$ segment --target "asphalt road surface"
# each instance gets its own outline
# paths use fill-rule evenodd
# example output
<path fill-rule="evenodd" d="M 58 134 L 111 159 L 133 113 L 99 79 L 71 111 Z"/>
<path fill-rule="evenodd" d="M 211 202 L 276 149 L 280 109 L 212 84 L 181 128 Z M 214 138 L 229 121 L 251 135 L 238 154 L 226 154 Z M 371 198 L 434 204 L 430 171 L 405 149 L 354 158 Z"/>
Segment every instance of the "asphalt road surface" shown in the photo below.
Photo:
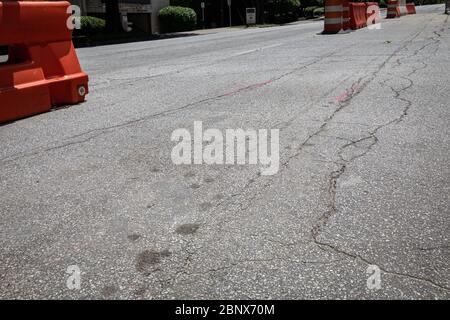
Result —
<path fill-rule="evenodd" d="M 181 38 L 80 49 L 79 59 L 91 78 L 88 102 L 0 126 L 0 298 L 33 298 L 144 299 L 287 298 L 425 299 L 450 298 L 450 108 L 450 23 L 442 5 L 417 8 L 418 14 L 391 20 L 383 19 L 380 30 L 363 29 L 346 34 L 321 36 L 323 21 L 260 29 L 237 30 Z M 173 130 L 183 128 L 193 131 L 194 121 L 203 121 L 203 129 L 280 129 L 280 165 L 277 175 L 261 175 L 259 165 L 175 165 L 171 159 Z"/>

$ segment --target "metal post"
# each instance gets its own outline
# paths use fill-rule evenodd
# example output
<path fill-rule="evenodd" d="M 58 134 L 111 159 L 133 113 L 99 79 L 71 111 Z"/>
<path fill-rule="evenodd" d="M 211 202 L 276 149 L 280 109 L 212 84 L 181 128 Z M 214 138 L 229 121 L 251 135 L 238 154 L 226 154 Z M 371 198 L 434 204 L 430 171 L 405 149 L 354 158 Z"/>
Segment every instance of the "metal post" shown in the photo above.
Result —
<path fill-rule="evenodd" d="M 201 2 L 202 16 L 202 26 L 204 30 L 205 28 L 205 2 Z"/>
<path fill-rule="evenodd" d="M 232 25 L 232 21 L 231 10 L 231 0 L 226 0 L 228 1 L 229 11 L 229 27 L 233 26 Z"/>

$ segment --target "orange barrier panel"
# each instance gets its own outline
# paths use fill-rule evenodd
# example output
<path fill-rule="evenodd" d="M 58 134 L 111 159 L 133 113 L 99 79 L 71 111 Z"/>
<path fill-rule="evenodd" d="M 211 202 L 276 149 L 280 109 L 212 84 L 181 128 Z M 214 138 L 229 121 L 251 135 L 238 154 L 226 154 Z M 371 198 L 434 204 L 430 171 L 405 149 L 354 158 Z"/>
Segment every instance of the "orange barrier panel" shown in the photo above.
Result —
<path fill-rule="evenodd" d="M 388 1 L 387 10 L 387 18 L 396 18 L 400 17 L 400 11 L 399 4 L 398 0 L 390 0 Z"/>
<path fill-rule="evenodd" d="M 408 14 L 416 14 L 415 4 L 413 3 L 407 3 L 406 6 Z"/>
<path fill-rule="evenodd" d="M 379 23 L 381 18 L 380 15 L 380 11 L 379 4 L 376 2 L 366 2 L 366 17 L 367 25 Z"/>
<path fill-rule="evenodd" d="M 342 6 L 342 0 L 325 0 L 325 10 L 324 29 L 323 34 L 333 34 L 337 33 L 342 30 L 343 17 Z"/>
<path fill-rule="evenodd" d="M 88 77 L 81 69 L 71 38 L 72 31 L 67 26 L 70 15 L 67 11 L 71 3 L 63 1 L 51 2 L 32 1 L 34 2 L 8 1 L 4 2 L 0 1 L 0 45 L 5 45 L 9 47 L 8 62 L 0 64 L 0 123 L 21 118 L 50 110 L 52 106 L 78 103 L 85 100 L 85 96 L 88 92 Z"/>
<path fill-rule="evenodd" d="M 343 9 L 343 21 L 342 28 L 344 31 L 347 30 L 351 29 L 350 26 L 350 15 L 349 0 L 344 0 L 342 1 Z"/>
<path fill-rule="evenodd" d="M 367 26 L 366 13 L 366 7 L 365 3 L 354 3 L 350 2 L 350 25 L 353 30 L 363 28 Z"/>

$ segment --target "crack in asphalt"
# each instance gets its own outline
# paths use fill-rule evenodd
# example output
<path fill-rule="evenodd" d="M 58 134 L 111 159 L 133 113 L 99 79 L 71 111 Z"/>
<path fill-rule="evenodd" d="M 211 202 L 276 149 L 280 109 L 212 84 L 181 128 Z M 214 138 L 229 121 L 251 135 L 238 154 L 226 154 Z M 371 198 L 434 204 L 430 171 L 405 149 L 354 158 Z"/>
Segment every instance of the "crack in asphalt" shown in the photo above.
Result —
<path fill-rule="evenodd" d="M 104 82 L 100 82 L 92 87 L 100 86 L 106 82 L 108 85 L 111 84 L 111 86 L 97 88 L 96 90 L 112 89 L 110 88 L 115 86 L 110 83 L 115 82 L 120 82 L 115 85 L 127 85 L 134 84 L 137 82 L 141 82 L 145 80 L 149 80 L 160 77 L 171 75 L 179 74 L 186 71 L 199 68 L 212 66 L 214 65 L 230 59 L 247 55 L 260 52 L 264 50 L 276 47 L 283 45 L 283 43 L 277 43 L 277 44 L 261 47 L 259 47 L 242 52 L 233 53 L 225 57 L 219 58 L 207 63 L 199 63 L 196 60 L 187 62 L 193 63 L 189 66 L 169 71 L 156 74 L 137 77 L 133 77 L 117 78 L 105 77 Z M 158 67 L 162 67 L 159 64 Z"/>
<path fill-rule="evenodd" d="M 342 261 L 343 259 L 326 260 L 322 261 L 321 260 L 287 259 L 283 257 L 271 257 L 273 258 L 249 259 L 244 259 L 236 260 L 220 267 L 208 269 L 202 272 L 188 272 L 185 268 L 181 268 L 175 275 L 161 280 L 156 281 L 164 284 L 164 287 L 159 290 L 160 297 L 163 291 L 171 286 L 183 276 L 205 276 L 210 274 L 233 269 L 240 266 L 244 264 L 253 263 L 265 263 L 270 262 L 279 261 L 298 264 L 299 263 L 306 265 L 327 265 L 336 263 Z"/>
<path fill-rule="evenodd" d="M 413 71 L 405 76 L 398 76 L 409 83 L 399 89 L 392 86 L 388 86 L 393 93 L 393 98 L 402 101 L 405 105 L 401 115 L 385 124 L 379 125 L 366 136 L 355 141 L 339 137 L 334 138 L 348 142 L 338 152 L 339 161 L 331 161 L 340 167 L 336 170 L 332 171 L 329 178 L 328 189 L 330 206 L 330 210 L 320 217 L 312 230 L 316 235 L 311 242 L 316 244 L 319 249 L 327 252 L 331 251 L 353 259 L 358 259 L 367 264 L 374 264 L 367 259 L 356 253 L 351 253 L 325 242 L 321 242 L 317 238 L 334 214 L 338 212 L 336 201 L 338 180 L 346 171 L 349 165 L 358 158 L 365 156 L 378 142 L 377 132 L 383 128 L 392 124 L 401 122 L 407 115 L 412 102 L 401 96 L 403 92 L 414 86 L 414 81 L 408 78 L 418 71 L 427 68 L 427 64 L 422 61 L 422 68 L 413 68 Z M 189 250 L 189 241 L 183 242 L 182 250 L 186 257 L 183 265 L 175 276 L 165 279 L 155 279 L 161 286 L 161 292 L 182 275 L 204 275 L 232 268 L 244 263 L 280 261 L 309 264 L 329 264 L 344 260 L 344 258 L 340 259 L 324 261 L 295 260 L 276 257 L 265 259 L 245 259 L 237 260 L 223 267 L 209 269 L 205 272 L 195 273 L 186 272 L 192 264 L 192 258 L 196 251 Z M 328 124 L 338 122 L 333 120 L 338 113 L 351 103 L 352 99 L 376 78 L 378 74 L 397 53 L 393 52 L 369 78 L 365 77 L 358 79 L 347 91 L 347 97 L 329 117 L 324 120 L 318 131 L 309 136 L 283 164 L 281 171 L 286 170 L 292 161 L 300 156 L 311 139 L 318 136 L 327 136 L 322 134 Z M 206 102 L 228 96 L 227 93 L 189 104 L 185 106 L 125 123 L 101 129 L 96 129 L 70 138 L 68 139 L 82 137 L 88 134 L 95 133 L 82 140 L 68 142 L 65 144 L 38 151 L 35 154 L 87 142 L 103 134 L 107 131 L 129 125 L 155 117 L 176 112 Z M 382 271 L 388 274 L 405 277 L 415 280 L 424 282 L 444 290 L 450 289 L 430 279 L 407 274 L 390 271 L 380 267 Z M 273 184 L 273 179 L 269 179 L 253 197 L 249 198 L 247 206 L 242 206 L 237 210 L 247 210 L 258 196 Z M 350 147 L 356 147 L 363 150 L 361 154 L 348 158 L 344 157 L 343 152 Z M 272 82 L 277 81 L 306 67 L 302 66 L 296 70 L 292 70 L 275 78 L 271 81 L 263 84 L 265 86 Z M 262 84 L 258 84 L 242 88 L 232 93 L 235 94 L 254 89 Z M 28 154 L 12 159 L 8 157 L 0 160 L 4 163 L 16 160 L 34 154 Z M 294 246 L 302 242 L 283 243 L 279 241 L 273 241 L 286 246 Z M 442 246 L 433 248 L 419 248 L 419 250 L 436 250 L 449 247 Z M 416 55 L 431 45 L 426 45 L 408 58 Z M 241 194 L 245 191 L 230 195 L 229 200 Z M 243 188 L 248 189 L 255 181 L 249 183 Z M 402 64 L 402 59 L 398 59 L 398 65 Z M 354 124 L 356 125 L 371 126 L 366 124 Z"/>
<path fill-rule="evenodd" d="M 158 117 L 170 115 L 209 102 L 215 101 L 232 96 L 247 91 L 256 89 L 276 82 L 286 77 L 320 62 L 336 53 L 334 52 L 329 52 L 307 63 L 303 63 L 299 66 L 291 69 L 287 72 L 281 74 L 266 81 L 241 88 L 230 93 L 230 92 L 223 93 L 212 97 L 208 97 L 182 106 L 174 109 L 166 110 L 122 123 L 102 128 L 95 129 L 67 138 L 66 140 L 82 137 L 89 135 L 88 137 L 80 140 L 66 142 L 62 144 L 47 148 L 37 148 L 26 153 L 22 152 L 17 154 L 5 157 L 0 159 L 0 163 L 6 164 L 26 157 L 31 157 L 38 154 L 45 153 L 71 146 L 86 143 L 100 136 L 116 129 L 126 127 L 150 120 Z"/>
<path fill-rule="evenodd" d="M 423 32 L 420 31 L 416 34 L 402 46 L 398 48 L 383 61 L 369 77 L 365 76 L 360 78 L 355 82 L 346 91 L 345 99 L 340 102 L 338 107 L 324 120 L 319 128 L 305 139 L 299 146 L 296 151 L 283 162 L 280 163 L 280 168 L 279 172 L 282 172 L 288 168 L 291 161 L 299 157 L 304 149 L 313 138 L 320 135 L 325 129 L 330 122 L 340 111 L 350 104 L 351 100 L 365 89 L 365 87 L 371 83 L 386 65 L 396 54 L 405 48 L 411 42 Z M 247 207 L 240 206 L 240 210 L 248 209 L 252 202 L 268 187 L 273 183 L 274 178 L 270 177 L 267 177 L 268 182 L 261 187 L 259 191 L 254 193 L 249 200 Z M 241 195 L 248 187 L 256 182 L 256 179 L 260 177 L 258 174 L 253 181 L 245 185 L 240 192 L 232 195 L 229 197 L 232 198 Z M 217 207 L 221 206 L 227 200 L 225 200 L 215 206 Z M 295 120 L 294 118 L 289 121 Z M 378 127 L 385 126 L 383 125 Z"/>
<path fill-rule="evenodd" d="M 389 270 L 377 263 L 375 263 L 357 253 L 352 253 L 345 250 L 324 240 L 318 240 L 323 229 L 334 215 L 338 213 L 336 201 L 337 193 L 337 184 L 339 179 L 346 171 L 349 165 L 357 159 L 366 155 L 379 141 L 376 135 L 379 130 L 391 125 L 400 123 L 408 114 L 409 110 L 412 105 L 412 101 L 406 98 L 402 97 L 402 93 L 414 86 L 414 82 L 410 77 L 417 72 L 428 67 L 427 63 L 422 61 L 422 67 L 413 67 L 413 71 L 404 76 L 400 76 L 392 74 L 389 75 L 408 81 L 407 85 L 397 90 L 393 85 L 388 87 L 394 94 L 393 98 L 400 101 L 405 104 L 401 114 L 397 117 L 386 123 L 378 126 L 373 130 L 369 132 L 369 135 L 358 140 L 347 144 L 341 147 L 338 153 L 341 164 L 340 168 L 331 173 L 328 184 L 329 204 L 329 208 L 318 220 L 315 226 L 312 228 L 311 233 L 313 240 L 319 247 L 325 247 L 338 254 L 344 255 L 350 258 L 359 260 L 369 265 L 376 265 L 385 273 L 401 277 L 405 277 L 417 281 L 421 281 L 446 292 L 450 292 L 450 288 L 426 277 L 413 275 Z M 373 140 L 363 152 L 348 159 L 344 159 L 342 154 L 346 149 L 359 143 L 366 140 Z M 437 44 L 436 53 L 438 49 L 439 39 L 432 37 L 430 42 L 415 50 L 413 54 L 406 57 L 395 59 L 398 66 L 402 65 L 402 60 L 417 56 L 422 51 L 433 44 Z M 420 33 L 407 42 L 408 46 Z M 384 83 L 392 79 L 387 79 Z"/>
<path fill-rule="evenodd" d="M 450 292 L 450 288 L 440 284 L 431 279 L 419 276 L 417 276 L 406 273 L 391 271 L 376 263 L 367 259 L 362 256 L 358 254 L 349 252 L 342 249 L 329 243 L 319 241 L 316 243 L 320 246 L 325 247 L 330 249 L 334 252 L 348 257 L 352 259 L 357 259 L 368 265 L 374 265 L 378 266 L 380 270 L 387 274 L 395 276 L 402 277 L 417 281 L 422 282 L 442 290 L 446 292 Z"/>
<path fill-rule="evenodd" d="M 318 235 L 327 222 L 337 211 L 336 205 L 337 181 L 345 171 L 349 163 L 367 154 L 378 141 L 376 134 L 378 130 L 395 122 L 400 122 L 406 115 L 412 103 L 399 95 L 404 91 L 413 86 L 413 81 L 409 79 L 412 82 L 407 86 L 398 90 L 391 88 L 395 93 L 395 98 L 408 103 L 399 117 L 385 124 L 379 125 L 371 131 L 369 136 L 347 144 L 342 149 L 342 151 L 349 146 L 354 146 L 366 140 L 373 139 L 364 152 L 346 161 L 339 153 L 340 162 L 335 164 L 340 165 L 339 169 L 331 173 L 328 190 L 330 197 L 330 209 L 323 215 L 319 219 L 316 226 L 311 230 L 313 242 L 317 245 L 319 249 L 326 251 L 323 247 L 334 248 L 331 244 L 325 243 L 321 243 L 318 239 Z M 337 114 L 351 103 L 352 99 L 364 90 L 378 75 L 391 60 L 400 52 L 406 48 L 423 32 L 424 28 L 398 48 L 383 61 L 370 76 L 361 77 L 346 90 L 345 98 L 340 101 L 338 106 L 322 123 L 318 130 L 307 137 L 300 145 L 294 153 L 281 163 L 279 172 L 282 172 L 288 168 L 291 161 L 298 158 L 304 149 L 313 138 L 321 135 L 329 123 L 334 119 Z M 245 211 L 251 206 L 255 199 L 261 195 L 274 181 L 274 177 L 267 177 L 268 181 L 250 195 L 246 202 L 246 206 L 242 203 L 238 203 L 238 208 L 233 211 Z M 214 206 L 215 209 L 224 205 L 234 198 L 241 195 L 247 191 L 253 183 L 255 184 L 260 175 L 258 175 L 249 182 L 237 193 L 233 194 L 226 199 Z M 190 253 L 185 257 L 185 263 L 176 274 L 173 278 L 174 282 L 183 274 L 194 275 L 186 271 L 195 252 L 188 252 L 184 247 L 183 251 Z M 240 261 L 236 261 L 218 269 L 212 269 L 200 274 L 205 274 L 235 267 L 241 263 Z M 426 279 L 405 274 L 405 277 L 424 281 L 445 290 L 445 288 L 429 279 Z M 348 253 L 337 248 L 334 252 L 342 253 L 351 258 L 359 257 L 359 255 Z M 420 51 L 425 49 L 429 45 L 425 45 L 420 50 L 416 50 L 411 56 L 416 56 Z M 216 223 L 218 223 L 220 228 L 219 233 L 225 221 L 217 221 L 221 219 L 216 219 Z M 291 71 L 281 76 L 280 79 L 295 72 Z M 394 272 L 379 268 L 386 273 L 397 274 Z M 370 262 L 361 257 L 360 261 Z M 284 258 L 274 258 L 271 260 L 278 259 L 286 261 Z M 288 123 L 296 119 L 293 117 Z"/>

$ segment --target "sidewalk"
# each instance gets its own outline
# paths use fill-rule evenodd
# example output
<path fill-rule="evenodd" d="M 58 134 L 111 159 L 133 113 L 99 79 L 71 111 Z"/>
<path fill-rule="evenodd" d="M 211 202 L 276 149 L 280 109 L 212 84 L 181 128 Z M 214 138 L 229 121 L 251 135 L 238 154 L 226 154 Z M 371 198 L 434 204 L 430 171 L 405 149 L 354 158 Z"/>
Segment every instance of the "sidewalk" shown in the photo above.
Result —
<path fill-rule="evenodd" d="M 324 20 L 324 16 L 318 18 L 312 19 L 306 19 L 298 20 L 293 22 L 282 24 L 271 24 L 251 26 L 242 25 L 236 26 L 216 28 L 206 29 L 199 29 L 191 31 L 178 32 L 174 33 L 163 34 L 159 35 L 163 37 L 164 36 L 185 35 L 204 35 L 211 34 L 228 32 L 254 28 L 268 28 L 285 26 L 296 25 L 315 22 Z"/>

